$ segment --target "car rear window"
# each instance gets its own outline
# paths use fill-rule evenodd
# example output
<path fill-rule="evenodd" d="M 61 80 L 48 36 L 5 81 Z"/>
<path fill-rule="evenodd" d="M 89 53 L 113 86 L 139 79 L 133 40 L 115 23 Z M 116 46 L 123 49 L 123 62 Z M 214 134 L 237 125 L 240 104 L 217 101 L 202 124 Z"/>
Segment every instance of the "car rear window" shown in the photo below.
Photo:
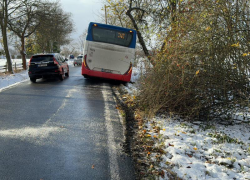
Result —
<path fill-rule="evenodd" d="M 76 58 L 83 58 L 83 56 L 79 56 Z"/>
<path fill-rule="evenodd" d="M 37 56 L 33 56 L 31 60 L 31 62 L 35 62 L 46 61 L 53 61 L 53 55 L 41 55 Z"/>

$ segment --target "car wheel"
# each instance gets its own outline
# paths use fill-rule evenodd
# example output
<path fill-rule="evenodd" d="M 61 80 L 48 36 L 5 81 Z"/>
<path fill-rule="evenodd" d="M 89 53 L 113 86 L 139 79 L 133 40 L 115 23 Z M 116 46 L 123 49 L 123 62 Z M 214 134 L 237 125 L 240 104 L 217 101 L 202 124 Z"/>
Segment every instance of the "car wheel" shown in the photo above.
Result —
<path fill-rule="evenodd" d="M 68 77 L 69 77 L 69 69 L 66 74 L 65 72 L 65 76 Z"/>
<path fill-rule="evenodd" d="M 30 78 L 30 80 L 31 82 L 36 83 L 36 78 Z"/>
<path fill-rule="evenodd" d="M 64 70 L 60 76 L 59 74 L 59 78 L 62 82 L 63 81 L 65 77 Z"/>

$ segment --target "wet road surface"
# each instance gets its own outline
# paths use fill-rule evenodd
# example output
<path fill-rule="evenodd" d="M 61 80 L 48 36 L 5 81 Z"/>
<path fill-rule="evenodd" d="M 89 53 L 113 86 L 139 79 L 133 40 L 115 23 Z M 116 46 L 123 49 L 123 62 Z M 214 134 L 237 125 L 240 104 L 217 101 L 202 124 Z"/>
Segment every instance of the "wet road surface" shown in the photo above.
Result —
<path fill-rule="evenodd" d="M 0 92 L 0 180 L 58 180 L 56 179 L 65 180 L 104 180 L 113 179 L 130 180 L 135 179 L 134 172 L 131 159 L 122 150 L 121 145 L 124 139 L 122 121 L 118 114 L 109 83 L 103 81 L 84 79 L 80 73 L 81 67 L 70 67 L 70 77 L 61 82 L 57 79 L 43 80 L 37 80 L 37 83 L 32 83 L 28 81 Z"/>

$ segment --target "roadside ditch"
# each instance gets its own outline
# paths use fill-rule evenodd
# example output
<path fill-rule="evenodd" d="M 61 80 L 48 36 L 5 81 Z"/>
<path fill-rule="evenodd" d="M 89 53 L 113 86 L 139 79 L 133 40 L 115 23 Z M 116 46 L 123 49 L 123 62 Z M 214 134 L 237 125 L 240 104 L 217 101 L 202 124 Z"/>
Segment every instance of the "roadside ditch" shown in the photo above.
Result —
<path fill-rule="evenodd" d="M 144 122 L 142 115 L 137 109 L 135 101 L 124 89 L 121 84 L 120 86 L 113 86 L 112 88 L 113 94 L 116 100 L 117 104 L 117 108 L 120 112 L 123 117 L 125 126 L 125 141 L 123 145 L 124 152 L 131 156 L 133 160 L 134 169 L 135 169 L 136 180 L 152 179 L 158 179 L 159 176 L 164 176 L 163 171 L 154 169 L 160 161 L 160 156 L 153 161 L 150 157 L 150 153 L 156 153 L 161 154 L 163 153 L 161 149 L 154 148 L 154 143 L 150 138 L 146 137 L 145 130 L 143 130 Z"/>

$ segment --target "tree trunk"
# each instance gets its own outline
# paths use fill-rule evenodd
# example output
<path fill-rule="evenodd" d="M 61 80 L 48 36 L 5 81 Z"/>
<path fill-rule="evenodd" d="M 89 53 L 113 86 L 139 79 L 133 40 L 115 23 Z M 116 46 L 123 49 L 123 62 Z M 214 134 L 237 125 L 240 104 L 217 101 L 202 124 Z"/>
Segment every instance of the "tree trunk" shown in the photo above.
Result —
<path fill-rule="evenodd" d="M 12 64 L 11 59 L 9 52 L 8 46 L 8 42 L 6 29 L 3 28 L 2 31 L 3 43 L 5 54 L 7 61 L 8 72 L 12 74 L 13 74 Z"/>
<path fill-rule="evenodd" d="M 176 27 L 177 27 L 176 23 L 177 19 L 176 15 L 177 11 L 177 2 L 176 0 L 172 0 L 170 1 L 171 17 L 171 21 L 172 31 L 171 33 L 175 31 L 176 31 Z M 165 48 L 167 41 L 167 36 L 162 44 L 161 48 L 161 52 L 165 50 Z"/>
<path fill-rule="evenodd" d="M 27 68 L 26 64 L 26 60 L 25 45 L 25 39 L 22 35 L 21 40 L 21 49 L 20 53 L 22 58 L 22 62 L 23 68 L 25 71 Z"/>
<path fill-rule="evenodd" d="M 151 62 L 151 57 L 148 50 L 146 46 L 142 35 L 137 24 L 135 20 L 131 14 L 131 10 L 128 10 L 126 13 L 126 14 L 130 19 L 131 20 L 134 27 L 136 29 L 138 38 L 141 45 L 145 54 L 151 63 L 153 64 L 153 62 Z"/>
<path fill-rule="evenodd" d="M 12 74 L 13 74 L 12 64 L 10 55 L 8 47 L 7 29 L 8 14 L 7 13 L 8 9 L 7 8 L 7 1 L 5 0 L 3 3 L 1 9 L 2 7 L 1 22 L 0 22 L 2 33 L 3 43 L 5 54 L 7 60 L 8 72 Z"/>

